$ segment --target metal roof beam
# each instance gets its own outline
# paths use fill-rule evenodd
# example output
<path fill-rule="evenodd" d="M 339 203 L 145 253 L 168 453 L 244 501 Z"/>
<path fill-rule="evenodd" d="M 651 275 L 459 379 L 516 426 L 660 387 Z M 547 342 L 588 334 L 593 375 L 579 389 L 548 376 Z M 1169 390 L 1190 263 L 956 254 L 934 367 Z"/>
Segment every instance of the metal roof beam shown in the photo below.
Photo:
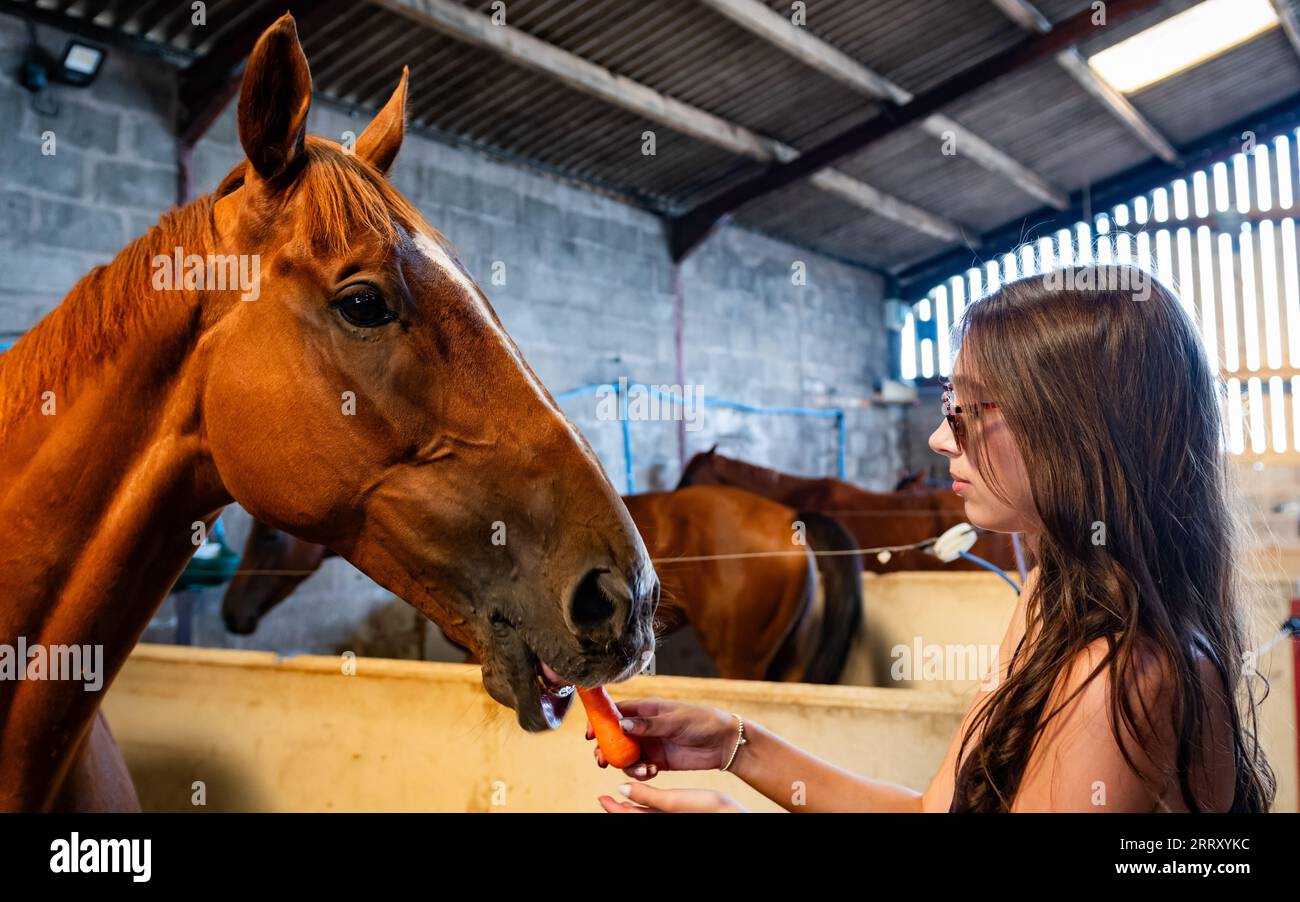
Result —
<path fill-rule="evenodd" d="M 1060 66 L 1122 123 L 1145 145 L 1162 159 L 1171 164 L 1178 164 L 1177 152 L 1170 141 L 1119 91 L 1097 73 L 1075 47 L 1059 53 L 1057 59 Z M 1052 23 L 1028 0 L 989 0 L 1001 11 L 1024 30 L 1045 35 L 1052 30 Z"/>
<path fill-rule="evenodd" d="M 1005 76 L 1057 54 L 1092 35 L 1156 4 L 1160 0 L 1109 0 L 1105 24 L 1094 24 L 1091 6 L 1068 19 L 1048 33 L 1029 38 L 950 77 L 902 106 L 883 101 L 885 112 L 810 149 L 794 160 L 769 166 L 764 172 L 727 190 L 670 220 L 670 245 L 674 259 L 682 259 L 705 238 L 720 219 L 748 203 L 805 178 L 847 156 L 851 156 L 908 125 L 917 122 Z"/>
<path fill-rule="evenodd" d="M 1294 50 L 1300 56 L 1300 4 L 1295 0 L 1271 0 L 1279 18 L 1283 29 Z"/>
<path fill-rule="evenodd" d="M 799 150 L 694 106 L 668 96 L 510 26 L 493 24 L 490 17 L 449 0 L 375 0 L 375 4 L 461 41 L 494 52 L 511 63 L 552 78 L 570 88 L 669 127 L 701 141 L 756 161 L 775 165 L 799 158 Z M 962 240 L 964 230 L 960 224 L 901 200 L 843 173 L 829 172 L 813 181 L 818 187 L 860 207 L 947 242 Z"/>
<path fill-rule="evenodd" d="M 817 71 L 857 92 L 903 105 L 911 101 L 914 95 L 895 83 L 860 63 L 828 42 L 811 34 L 757 0 L 700 0 L 703 4 Z M 989 171 L 1006 178 L 1026 193 L 1058 209 L 1068 206 L 1068 192 L 1049 181 L 1002 150 L 947 116 L 936 114 L 925 118 L 920 125 L 926 132 L 943 140 L 953 139 L 959 153 Z"/>

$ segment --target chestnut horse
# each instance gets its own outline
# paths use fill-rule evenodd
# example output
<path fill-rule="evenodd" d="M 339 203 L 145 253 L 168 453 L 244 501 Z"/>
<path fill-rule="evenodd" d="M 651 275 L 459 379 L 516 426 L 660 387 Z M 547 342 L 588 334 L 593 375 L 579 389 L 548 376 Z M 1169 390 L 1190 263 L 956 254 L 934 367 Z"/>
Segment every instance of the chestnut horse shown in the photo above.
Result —
<path fill-rule="evenodd" d="M 557 726 L 570 698 L 539 686 L 539 671 L 586 687 L 627 678 L 642 669 L 653 653 L 657 578 L 639 535 L 598 460 L 530 370 L 482 294 L 437 234 L 384 177 L 403 139 L 407 76 L 352 149 L 304 134 L 312 82 L 292 18 L 284 16 L 262 35 L 248 60 L 238 103 L 238 133 L 246 158 L 212 194 L 169 214 L 111 261 L 80 280 L 64 301 L 0 358 L 0 651 L 25 644 L 34 658 L 74 647 L 102 653 L 102 681 L 35 676 L 0 682 L 0 810 L 138 808 L 123 761 L 99 713 L 101 697 L 219 511 L 233 500 L 267 523 L 332 549 L 429 617 L 483 660 L 483 685 L 529 731 Z M 203 260 L 258 259 L 260 279 L 251 292 L 203 271 Z M 161 262 L 181 254 L 200 263 L 169 279 Z"/>
<path fill-rule="evenodd" d="M 820 683 L 837 683 L 862 617 L 862 577 L 857 555 L 812 555 L 808 552 L 852 550 L 855 541 L 836 520 L 813 513 L 801 513 L 751 493 L 722 486 L 699 486 L 673 491 L 627 496 L 623 499 L 653 558 L 664 589 L 655 631 L 661 636 L 692 624 L 721 678 Z M 235 634 L 252 634 L 262 616 L 284 600 L 333 553 L 328 548 L 295 538 L 255 519 L 248 535 L 240 565 L 225 593 L 221 613 L 228 629 Z M 794 537 L 799 530 L 806 544 L 796 544 Z"/>
<path fill-rule="evenodd" d="M 964 501 L 949 490 L 916 485 L 891 493 L 870 492 L 839 479 L 799 477 L 717 454 L 716 447 L 691 457 L 678 485 L 729 485 L 748 490 L 784 504 L 829 515 L 843 523 L 862 548 L 907 545 L 938 536 L 951 527 L 965 521 Z M 873 554 L 864 555 L 863 567 L 877 573 L 911 570 L 953 569 L 958 570 L 980 569 L 977 564 L 959 559 L 948 564 L 921 550 L 894 552 L 884 564 Z M 1015 552 L 1009 537 L 1002 535 L 982 535 L 971 552 L 1008 572 L 1016 568 Z"/>

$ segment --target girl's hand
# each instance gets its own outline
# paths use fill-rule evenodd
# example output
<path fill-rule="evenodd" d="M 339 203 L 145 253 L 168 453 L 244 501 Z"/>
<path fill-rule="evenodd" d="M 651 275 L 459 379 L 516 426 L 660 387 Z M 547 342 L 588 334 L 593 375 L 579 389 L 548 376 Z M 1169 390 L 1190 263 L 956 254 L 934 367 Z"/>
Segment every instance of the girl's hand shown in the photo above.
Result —
<path fill-rule="evenodd" d="M 715 791 L 694 789 L 661 789 L 643 784 L 625 784 L 619 789 L 632 800 L 620 803 L 609 796 L 599 796 L 600 803 L 607 813 L 749 813 L 747 809 L 726 795 Z"/>
<path fill-rule="evenodd" d="M 640 780 L 648 780 L 661 770 L 705 770 L 721 768 L 729 757 L 738 733 L 738 724 L 735 718 L 715 708 L 668 701 L 660 698 L 644 698 L 617 702 L 624 731 L 639 741 L 642 751 L 642 759 L 624 770 L 625 774 Z M 608 766 L 597 745 L 594 751 L 597 763 L 602 768 Z M 588 721 L 586 735 L 587 740 L 594 740 L 594 733 Z"/>

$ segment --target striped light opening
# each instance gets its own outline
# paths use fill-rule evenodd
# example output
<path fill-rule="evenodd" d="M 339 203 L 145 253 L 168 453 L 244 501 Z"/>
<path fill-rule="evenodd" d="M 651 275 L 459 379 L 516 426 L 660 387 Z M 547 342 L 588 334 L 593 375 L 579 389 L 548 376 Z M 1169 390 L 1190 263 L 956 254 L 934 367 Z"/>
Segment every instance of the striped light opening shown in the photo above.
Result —
<path fill-rule="evenodd" d="M 1085 222 L 1012 250 L 935 286 L 912 307 L 904 328 L 900 376 L 909 379 L 950 375 L 952 362 L 950 332 L 967 306 L 1012 281 L 1072 263 L 1132 263 L 1153 271 L 1178 297 L 1197 322 L 1209 360 L 1222 374 L 1221 404 L 1227 430 L 1226 441 L 1231 452 L 1251 455 L 1294 454 L 1300 450 L 1300 281 L 1297 262 L 1296 189 L 1300 179 L 1300 129 L 1106 211 Z"/>

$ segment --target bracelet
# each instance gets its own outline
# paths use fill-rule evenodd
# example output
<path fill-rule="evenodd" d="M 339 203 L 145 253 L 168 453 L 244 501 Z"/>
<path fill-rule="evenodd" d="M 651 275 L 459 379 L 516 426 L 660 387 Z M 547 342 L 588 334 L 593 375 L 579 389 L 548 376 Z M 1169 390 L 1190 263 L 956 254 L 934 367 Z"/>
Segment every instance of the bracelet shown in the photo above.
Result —
<path fill-rule="evenodd" d="M 739 725 L 737 739 L 736 743 L 726 763 L 720 770 L 727 771 L 733 762 L 741 746 L 747 744 L 743 719 L 737 714 L 733 713 L 732 717 L 735 717 Z"/>

